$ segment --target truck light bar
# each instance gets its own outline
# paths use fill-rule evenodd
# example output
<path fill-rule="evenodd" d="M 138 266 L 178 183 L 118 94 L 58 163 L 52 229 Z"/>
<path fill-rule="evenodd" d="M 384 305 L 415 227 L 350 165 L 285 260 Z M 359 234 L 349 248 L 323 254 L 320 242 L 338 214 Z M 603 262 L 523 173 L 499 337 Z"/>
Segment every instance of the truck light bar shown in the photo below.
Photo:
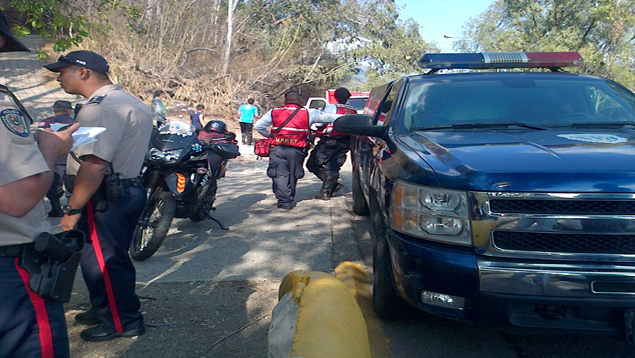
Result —
<path fill-rule="evenodd" d="M 425 54 L 419 61 L 419 66 L 423 68 L 434 69 L 486 69 L 509 68 L 548 68 L 578 66 L 582 64 L 583 60 L 579 53 L 575 52 L 502 52 L 500 53 L 445 53 Z"/>

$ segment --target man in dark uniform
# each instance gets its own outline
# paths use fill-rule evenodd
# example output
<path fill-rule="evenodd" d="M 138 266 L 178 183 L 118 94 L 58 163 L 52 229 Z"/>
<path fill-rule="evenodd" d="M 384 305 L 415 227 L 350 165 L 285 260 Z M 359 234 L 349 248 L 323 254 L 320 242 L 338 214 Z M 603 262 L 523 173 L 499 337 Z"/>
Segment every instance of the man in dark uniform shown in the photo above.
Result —
<path fill-rule="evenodd" d="M 6 89 L 0 92 L 0 277 L 0 357 L 40 358 L 69 357 L 69 346 L 63 304 L 40 297 L 28 287 L 29 274 L 21 265 L 20 252 L 42 232 L 50 232 L 51 226 L 46 219 L 46 213 L 43 198 L 52 183 L 55 160 L 69 151 L 73 142 L 72 133 L 79 128 L 77 124 L 66 130 L 54 133 L 50 129 L 39 134 L 36 142 L 29 128 L 30 121 L 22 107 Z M 0 52 L 29 50 L 11 34 L 4 14 L 0 10 Z"/>
<path fill-rule="evenodd" d="M 55 167 L 53 183 L 46 195 L 51 205 L 52 209 L 48 214 L 49 217 L 62 217 L 63 214 L 60 202 L 61 197 L 64 195 L 63 180 L 66 169 L 66 157 L 61 157 L 57 159 Z M 74 119 L 70 116 L 72 109 L 72 104 L 68 101 L 58 100 L 53 104 L 54 113 L 54 117 L 49 117 L 43 120 L 38 128 L 50 128 L 52 124 L 56 123 L 65 124 L 70 124 L 74 122 Z"/>
<path fill-rule="evenodd" d="M 319 193 L 314 196 L 315 199 L 329 200 L 343 185 L 338 183 L 339 176 L 339 172 L 346 160 L 346 155 L 350 147 L 350 136 L 338 133 L 333 130 L 333 124 L 327 124 L 319 127 L 316 134 L 320 139 L 316 146 L 312 151 L 306 165 L 307 169 L 318 177 L 323 183 Z M 352 94 L 345 88 L 339 88 L 334 93 L 337 103 L 329 105 L 324 109 L 324 113 L 349 114 L 357 114 L 356 108 L 346 104 Z"/>
<path fill-rule="evenodd" d="M 304 176 L 303 162 L 306 155 L 306 150 L 310 126 L 314 123 L 331 123 L 341 115 L 324 113 L 316 110 L 308 110 L 301 107 L 303 101 L 299 91 L 290 91 L 285 94 L 285 103 L 283 107 L 270 110 L 259 119 L 255 125 L 255 129 L 262 135 L 266 137 L 274 136 L 274 132 L 281 128 L 275 135 L 274 146 L 270 153 L 267 174 L 273 181 L 273 191 L 278 201 L 277 207 L 288 210 L 293 209 L 295 205 L 294 200 L 296 189 L 297 181 Z M 266 131 L 268 126 L 272 126 L 271 132 Z"/>
<path fill-rule="evenodd" d="M 78 314 L 75 318 L 78 323 L 97 326 L 82 331 L 81 336 L 86 341 L 105 341 L 120 337 L 133 337 L 145 333 L 143 317 L 140 311 L 140 302 L 135 292 L 135 269 L 128 254 L 128 249 L 137 223 L 146 203 L 145 189 L 140 181 L 139 174 L 147 151 L 152 130 L 152 112 L 148 106 L 109 80 L 109 63 L 101 56 L 91 51 L 75 51 L 59 58 L 57 62 L 44 67 L 59 74 L 57 79 L 65 91 L 71 94 L 79 94 L 89 99 L 77 116 L 77 121 L 85 127 L 105 127 L 106 131 L 99 135 L 98 141 L 77 148 L 67 160 L 67 173 L 74 183 L 68 205 L 63 206 L 64 216 L 61 221 L 62 227 L 67 230 L 77 227 L 86 233 L 88 242 L 82 250 L 82 273 L 90 294 L 91 307 L 88 312 Z"/>

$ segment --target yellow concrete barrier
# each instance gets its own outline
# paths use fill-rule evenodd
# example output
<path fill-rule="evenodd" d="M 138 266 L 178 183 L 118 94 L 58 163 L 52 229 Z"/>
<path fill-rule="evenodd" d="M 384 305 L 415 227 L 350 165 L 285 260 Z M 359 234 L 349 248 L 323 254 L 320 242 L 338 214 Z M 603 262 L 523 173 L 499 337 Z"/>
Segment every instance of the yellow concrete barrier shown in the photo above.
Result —
<path fill-rule="evenodd" d="M 285 277 L 280 287 L 279 295 L 280 301 L 274 310 L 272 321 L 269 331 L 269 358 L 301 357 L 306 358 L 370 358 L 371 354 L 366 323 L 354 296 L 344 283 L 331 275 L 322 272 L 310 271 L 293 271 Z"/>

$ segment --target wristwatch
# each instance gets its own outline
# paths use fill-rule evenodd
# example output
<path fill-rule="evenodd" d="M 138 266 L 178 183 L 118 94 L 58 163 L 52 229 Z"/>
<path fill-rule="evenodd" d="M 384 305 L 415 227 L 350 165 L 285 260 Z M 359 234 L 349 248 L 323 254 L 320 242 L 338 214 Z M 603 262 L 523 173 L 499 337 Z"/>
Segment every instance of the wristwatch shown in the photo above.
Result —
<path fill-rule="evenodd" d="M 81 209 L 76 209 L 71 206 L 67 204 L 62 207 L 62 212 L 66 215 L 74 215 L 82 213 L 83 210 Z"/>

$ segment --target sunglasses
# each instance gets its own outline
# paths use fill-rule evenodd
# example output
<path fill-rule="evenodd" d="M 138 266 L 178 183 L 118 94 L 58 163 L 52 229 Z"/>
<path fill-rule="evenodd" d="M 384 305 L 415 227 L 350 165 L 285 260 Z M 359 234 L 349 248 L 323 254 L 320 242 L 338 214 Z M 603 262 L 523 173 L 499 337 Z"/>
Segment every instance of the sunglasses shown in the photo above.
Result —
<path fill-rule="evenodd" d="M 79 59 L 73 60 L 71 60 L 67 58 L 63 55 L 62 55 L 58 58 L 57 62 L 65 62 L 81 66 L 86 66 L 87 64 L 88 63 Z"/>

